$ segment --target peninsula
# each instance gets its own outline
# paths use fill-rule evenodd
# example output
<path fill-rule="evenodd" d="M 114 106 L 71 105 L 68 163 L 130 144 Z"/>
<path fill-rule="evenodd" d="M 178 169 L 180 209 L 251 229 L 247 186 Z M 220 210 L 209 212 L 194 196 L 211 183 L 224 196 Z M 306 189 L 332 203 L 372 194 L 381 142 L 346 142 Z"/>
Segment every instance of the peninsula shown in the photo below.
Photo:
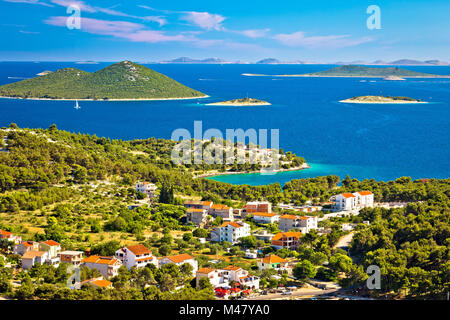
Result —
<path fill-rule="evenodd" d="M 424 102 L 419 99 L 415 99 L 408 97 L 402 97 L 396 96 L 398 97 L 384 96 L 372 96 L 368 95 L 370 96 L 363 96 L 355 97 L 344 100 L 339 101 L 339 102 L 344 103 L 352 103 L 375 104 L 392 104 L 394 103 L 399 104 L 422 103 L 426 103 L 428 102 Z"/>
<path fill-rule="evenodd" d="M 154 100 L 177 99 L 187 99 L 207 97 L 207 95 L 186 86 L 162 74 L 141 65 L 128 61 L 122 61 L 93 73 L 89 73 L 75 68 L 65 68 L 29 79 L 0 86 L 0 97 L 31 99 L 78 100 Z"/>
<path fill-rule="evenodd" d="M 250 98 L 246 97 L 246 98 L 235 99 L 221 102 L 206 104 L 209 105 L 213 105 L 232 106 L 256 106 L 267 105 L 271 105 L 269 102 L 252 98 Z"/>

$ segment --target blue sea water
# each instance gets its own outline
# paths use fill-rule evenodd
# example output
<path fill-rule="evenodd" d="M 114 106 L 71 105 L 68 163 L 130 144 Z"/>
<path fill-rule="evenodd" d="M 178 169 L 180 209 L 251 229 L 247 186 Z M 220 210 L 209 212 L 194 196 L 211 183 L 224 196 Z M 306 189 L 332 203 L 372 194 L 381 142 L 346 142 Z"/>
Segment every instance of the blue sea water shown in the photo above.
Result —
<path fill-rule="evenodd" d="M 292 74 L 318 71 L 334 67 L 327 65 L 173 65 L 153 64 L 147 66 L 186 85 L 208 94 L 210 98 L 193 100 L 130 102 L 80 101 L 81 109 L 75 110 L 73 101 L 42 101 L 7 99 L 0 99 L 0 127 L 15 121 L 20 127 L 37 127 L 46 128 L 55 122 L 59 129 L 122 139 L 130 139 L 154 137 L 168 139 L 176 128 L 187 128 L 193 136 L 193 122 L 200 119 L 203 123 L 203 131 L 215 127 L 225 133 L 225 129 L 280 129 L 280 147 L 304 157 L 311 165 L 311 169 L 294 172 L 284 172 L 273 175 L 250 174 L 219 176 L 212 179 L 232 183 L 258 185 L 278 182 L 282 184 L 291 179 L 335 174 L 344 177 L 348 174 L 353 178 L 362 179 L 390 180 L 403 176 L 415 178 L 448 178 L 450 174 L 450 79 L 408 79 L 404 81 L 384 81 L 380 79 L 345 78 L 298 78 L 246 77 L 241 73 L 280 74 Z M 67 67 L 74 67 L 88 71 L 95 71 L 108 65 L 104 63 L 94 65 L 67 63 L 0 62 L 0 85 L 35 76 L 39 72 Z M 354 96 L 379 94 L 397 96 L 407 96 L 432 102 L 428 104 L 393 105 L 343 104 L 337 101 Z M 207 103 L 247 96 L 272 102 L 271 106 L 246 107 L 206 106 Z M 403 68 L 424 72 L 440 74 L 450 74 L 450 67 L 408 67 Z"/>

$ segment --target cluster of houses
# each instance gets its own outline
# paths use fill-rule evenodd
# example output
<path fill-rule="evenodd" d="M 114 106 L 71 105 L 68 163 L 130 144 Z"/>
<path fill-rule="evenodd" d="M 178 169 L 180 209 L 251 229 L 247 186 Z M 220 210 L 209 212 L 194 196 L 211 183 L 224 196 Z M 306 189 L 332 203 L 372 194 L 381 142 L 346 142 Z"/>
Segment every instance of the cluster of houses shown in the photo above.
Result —
<path fill-rule="evenodd" d="M 330 200 L 332 203 L 332 209 L 338 211 L 345 211 L 358 210 L 367 207 L 374 207 L 374 194 L 369 191 L 360 191 L 353 193 L 344 193 L 333 196 Z"/>
<path fill-rule="evenodd" d="M 234 209 L 228 206 L 215 204 L 211 201 L 186 201 L 183 206 L 187 208 L 186 218 L 188 223 L 192 222 L 198 226 L 204 226 L 208 220 L 208 216 L 215 217 L 219 216 L 223 218 L 223 224 L 213 229 L 210 236 L 210 241 L 217 242 L 227 241 L 233 244 L 237 243 L 241 237 L 247 237 L 252 235 L 250 225 L 241 220 L 249 215 L 256 223 L 267 224 L 277 222 L 282 232 L 275 235 L 264 237 L 264 240 L 272 241 L 273 246 L 278 248 L 295 248 L 294 243 L 298 243 L 301 235 L 309 232 L 314 229 L 318 229 L 318 216 L 282 215 L 272 212 L 272 205 L 268 202 L 249 202 L 241 209 Z M 298 231 L 289 233 L 292 229 Z M 291 235 L 295 233 L 295 237 Z M 287 234 L 292 236 L 285 236 Z"/>

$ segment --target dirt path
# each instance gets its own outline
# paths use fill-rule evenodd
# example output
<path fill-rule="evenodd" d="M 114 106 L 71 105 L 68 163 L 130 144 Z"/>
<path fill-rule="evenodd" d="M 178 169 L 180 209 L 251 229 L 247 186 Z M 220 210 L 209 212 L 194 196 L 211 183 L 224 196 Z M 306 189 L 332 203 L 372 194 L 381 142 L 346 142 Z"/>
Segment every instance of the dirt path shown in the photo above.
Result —
<path fill-rule="evenodd" d="M 343 249 L 347 251 L 348 248 L 352 240 L 354 233 L 355 232 L 352 232 L 340 238 L 338 242 L 337 242 L 335 246 L 333 246 L 333 249 L 339 248 Z"/>

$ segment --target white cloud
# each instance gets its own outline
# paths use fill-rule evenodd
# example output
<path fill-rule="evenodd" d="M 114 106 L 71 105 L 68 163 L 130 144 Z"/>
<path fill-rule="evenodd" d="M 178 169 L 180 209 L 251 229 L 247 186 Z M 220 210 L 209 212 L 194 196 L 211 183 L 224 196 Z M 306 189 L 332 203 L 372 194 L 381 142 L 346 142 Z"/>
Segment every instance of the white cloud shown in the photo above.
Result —
<path fill-rule="evenodd" d="M 267 28 L 265 29 L 255 29 L 239 31 L 238 32 L 248 37 L 253 38 L 260 38 L 265 36 L 265 35 L 271 30 Z"/>
<path fill-rule="evenodd" d="M 4 2 L 17 3 L 34 4 L 46 6 L 51 7 L 53 7 L 53 5 L 43 2 L 42 2 L 38 0 L 4 0 Z"/>
<path fill-rule="evenodd" d="M 317 48 L 324 47 L 337 48 L 354 46 L 372 41 L 373 41 L 373 38 L 367 37 L 356 39 L 351 39 L 349 35 L 340 35 L 318 36 L 312 36 L 310 37 L 306 36 L 304 32 L 299 31 L 294 33 L 288 34 L 276 34 L 273 38 L 277 40 L 281 43 L 287 46 L 296 47 L 298 46 L 310 48 Z"/>
<path fill-rule="evenodd" d="M 224 30 L 222 23 L 226 18 L 218 14 L 213 14 L 206 12 L 187 12 L 183 17 L 183 19 L 203 29 L 210 30 L 215 30 L 219 31 Z"/>

